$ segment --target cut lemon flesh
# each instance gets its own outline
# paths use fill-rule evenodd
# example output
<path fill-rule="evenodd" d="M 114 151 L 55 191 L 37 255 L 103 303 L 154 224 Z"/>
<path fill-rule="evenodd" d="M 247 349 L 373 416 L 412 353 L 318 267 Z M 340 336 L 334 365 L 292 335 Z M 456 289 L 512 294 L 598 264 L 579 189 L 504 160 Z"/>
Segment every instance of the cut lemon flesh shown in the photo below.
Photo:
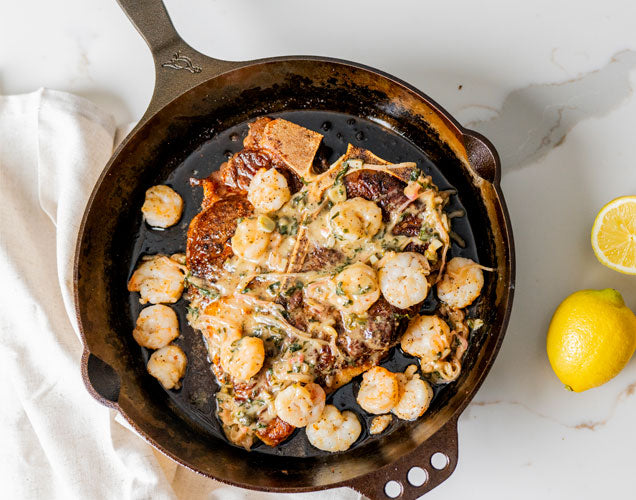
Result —
<path fill-rule="evenodd" d="M 610 268 L 625 274 L 636 274 L 636 196 L 626 196 L 612 200 L 601 209 L 594 222 L 591 235 L 591 241 L 594 252 L 600 262 Z"/>

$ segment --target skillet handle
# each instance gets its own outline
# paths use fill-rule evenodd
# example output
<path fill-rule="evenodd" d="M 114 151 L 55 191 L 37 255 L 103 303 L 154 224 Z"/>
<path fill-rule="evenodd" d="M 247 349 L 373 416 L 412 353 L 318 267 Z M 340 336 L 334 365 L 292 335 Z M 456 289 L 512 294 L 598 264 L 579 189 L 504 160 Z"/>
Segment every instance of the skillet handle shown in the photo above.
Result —
<path fill-rule="evenodd" d="M 389 465 L 363 476 L 348 482 L 348 486 L 372 500 L 390 500 L 394 498 L 401 500 L 414 500 L 436 487 L 450 477 L 456 467 L 458 459 L 457 416 L 453 416 L 444 426 L 412 452 Z M 397 482 L 391 486 L 397 487 L 397 496 L 390 495 L 391 489 L 387 486 L 390 482 Z M 417 467 L 421 468 L 424 472 L 412 470 Z M 420 485 L 421 478 L 425 478 L 424 482 Z"/>
<path fill-rule="evenodd" d="M 117 0 L 120 6 L 137 30 L 145 40 L 153 56 L 156 76 L 154 92 L 142 122 L 171 101 L 200 83 L 212 78 L 241 65 L 241 63 L 220 60 L 209 57 L 197 51 L 191 47 L 180 37 L 170 19 L 162 0 Z"/>
<path fill-rule="evenodd" d="M 89 393 L 101 404 L 110 408 L 118 409 L 118 401 L 121 385 L 121 381 L 118 375 L 112 367 L 96 356 L 91 353 L 85 348 L 81 359 L 82 378 Z"/>

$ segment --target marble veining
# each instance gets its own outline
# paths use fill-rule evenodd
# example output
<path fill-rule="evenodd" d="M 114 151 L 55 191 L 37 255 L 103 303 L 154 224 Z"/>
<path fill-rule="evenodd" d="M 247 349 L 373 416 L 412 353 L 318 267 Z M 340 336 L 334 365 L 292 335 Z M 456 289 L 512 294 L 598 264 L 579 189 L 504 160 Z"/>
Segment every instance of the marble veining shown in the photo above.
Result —
<path fill-rule="evenodd" d="M 502 161 L 503 168 L 507 170 L 521 168 L 536 161 L 553 148 L 562 144 L 570 130 L 580 121 L 606 114 L 619 105 L 632 94 L 633 90 L 629 80 L 629 74 L 636 66 L 636 51 L 626 50 L 613 55 L 606 65 L 599 69 L 574 78 L 555 83 L 543 84 L 533 84 L 527 87 L 513 91 L 507 96 L 501 110 L 496 110 L 496 116 L 484 121 L 472 121 L 466 124 L 490 138 L 498 148 Z"/>
<path fill-rule="evenodd" d="M 490 2 L 419 2 L 396 0 L 389 5 L 379 0 L 325 1 L 311 8 L 311 21 L 306 23 L 308 8 L 293 0 L 264 3 L 165 0 L 175 25 L 190 46 L 205 54 L 233 61 L 286 54 L 318 54 L 353 60 L 385 70 L 423 90 L 466 125 L 488 136 L 499 150 L 503 166 L 502 185 L 511 215 L 518 257 L 516 296 L 508 331 L 497 360 L 474 401 L 459 419 L 459 464 L 450 479 L 427 495 L 427 499 L 507 500 L 633 498 L 636 398 L 636 360 L 607 385 L 578 395 L 565 391 L 550 369 L 545 352 L 545 331 L 556 304 L 572 291 L 584 288 L 616 287 L 636 310 L 636 280 L 604 268 L 596 261 L 589 244 L 589 230 L 598 209 L 614 197 L 636 193 L 634 142 L 636 135 L 636 102 L 633 91 L 636 74 L 636 2 L 625 0 L 566 2 L 513 0 Z M 154 67 L 147 47 L 114 0 L 99 3 L 65 0 L 61 4 L 28 0 L 6 3 L 0 25 L 0 93 L 26 93 L 43 86 L 73 92 L 91 99 L 114 116 L 120 125 L 140 119 L 152 94 Z M 191 485 L 197 480 L 199 498 L 211 498 L 203 479 L 180 467 L 172 484 L 176 497 L 193 497 Z M 382 21 L 389 29 L 373 29 Z"/>

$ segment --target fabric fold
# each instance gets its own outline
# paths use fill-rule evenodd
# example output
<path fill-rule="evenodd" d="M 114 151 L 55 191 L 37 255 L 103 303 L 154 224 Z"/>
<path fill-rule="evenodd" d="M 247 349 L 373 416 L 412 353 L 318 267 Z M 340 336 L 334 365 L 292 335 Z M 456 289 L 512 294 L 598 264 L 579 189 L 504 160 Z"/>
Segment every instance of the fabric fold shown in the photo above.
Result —
<path fill-rule="evenodd" d="M 103 407 L 91 398 L 83 384 L 80 371 L 82 349 L 75 318 L 72 279 L 75 246 L 83 212 L 95 184 L 119 140 L 131 127 L 118 130 L 112 116 L 85 99 L 62 92 L 42 89 L 32 93 L 16 96 L 0 96 L 0 274 L 3 280 L 0 297 L 4 312 L 0 317 L 0 374 L 4 383 L 0 385 L 0 443 L 0 457 L 3 461 L 4 490 L 6 498 L 177 499 L 275 499 L 281 495 L 247 491 L 210 480 L 178 465 L 155 450 L 134 433 L 117 412 Z M 347 489 L 285 497 L 291 499 L 359 499 L 360 495 Z"/>

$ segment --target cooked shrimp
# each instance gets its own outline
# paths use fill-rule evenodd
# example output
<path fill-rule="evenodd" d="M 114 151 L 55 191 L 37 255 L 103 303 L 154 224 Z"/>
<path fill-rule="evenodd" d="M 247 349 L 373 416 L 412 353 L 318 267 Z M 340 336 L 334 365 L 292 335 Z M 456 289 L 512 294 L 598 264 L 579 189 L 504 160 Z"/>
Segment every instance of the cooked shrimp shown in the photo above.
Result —
<path fill-rule="evenodd" d="M 142 310 L 137 318 L 136 325 L 133 331 L 133 336 L 136 342 L 140 345 L 147 348 L 156 349 L 164 347 L 179 336 L 179 325 L 176 313 L 170 307 L 158 304 L 147 307 Z"/>
<path fill-rule="evenodd" d="M 481 266 L 470 259 L 459 257 L 455 257 L 447 263 L 443 277 L 437 285 L 437 294 L 440 300 L 454 308 L 462 308 L 471 304 L 480 294 L 484 283 L 484 279 L 482 269 L 489 269 Z"/>
<path fill-rule="evenodd" d="M 145 194 L 145 200 L 142 209 L 143 217 L 150 226 L 154 227 L 167 228 L 177 223 L 181 217 L 183 206 L 183 201 L 180 195 L 167 185 L 156 185 L 148 189 Z"/>
<path fill-rule="evenodd" d="M 362 429 L 359 421 L 355 413 L 348 411 L 340 412 L 334 405 L 326 405 L 319 420 L 311 424 L 306 427 L 306 434 L 309 441 L 313 446 L 321 450 L 330 452 L 345 451 L 356 441 L 360 434 Z"/>
<path fill-rule="evenodd" d="M 451 334 L 449 326 L 441 319 L 437 316 L 417 316 L 411 320 L 409 325 L 401 340 L 401 348 L 410 355 L 419 357 L 422 365 L 441 359 L 450 353 Z"/>
<path fill-rule="evenodd" d="M 260 258 L 264 255 L 270 241 L 270 233 L 266 232 L 262 230 L 257 218 L 247 218 L 238 224 L 234 235 L 231 240 L 232 249 L 235 255 L 252 262 L 258 262 Z"/>
<path fill-rule="evenodd" d="M 140 303 L 144 304 L 149 302 L 154 304 L 163 303 L 174 303 L 178 301 L 184 289 L 184 281 L 186 270 L 184 266 L 164 255 L 145 256 L 128 283 L 128 290 L 140 292 Z"/>
<path fill-rule="evenodd" d="M 260 338 L 247 336 L 239 339 L 232 342 L 226 352 L 226 359 L 221 359 L 222 364 L 232 377 L 242 380 L 247 381 L 259 372 L 263 365 L 265 356 L 264 343 Z"/>
<path fill-rule="evenodd" d="M 362 382 L 356 399 L 359 405 L 366 411 L 373 414 L 383 414 L 389 412 L 399 400 L 399 385 L 398 380 L 395 374 L 380 366 L 376 366 L 365 372 L 362 377 Z"/>
<path fill-rule="evenodd" d="M 382 210 L 373 202 L 360 197 L 356 197 L 336 204 L 331 209 L 329 215 L 329 223 L 333 231 L 337 237 L 347 241 L 354 241 L 360 238 L 369 238 L 375 235 L 381 227 L 382 221 Z"/>
<path fill-rule="evenodd" d="M 289 386 L 277 395 L 275 401 L 275 408 L 278 417 L 295 427 L 303 427 L 318 420 L 322 414 L 325 406 L 325 400 L 326 396 L 324 390 L 318 385 L 314 383 L 310 383 L 304 386 L 300 384 L 294 384 Z"/>
<path fill-rule="evenodd" d="M 187 360 L 186 356 L 182 349 L 174 345 L 168 345 L 152 353 L 148 362 L 147 367 L 148 372 L 160 382 L 165 389 L 179 389 L 181 385 L 180 380 L 184 375 L 186 370 Z"/>
<path fill-rule="evenodd" d="M 373 418 L 368 432 L 372 435 L 381 434 L 388 426 L 392 420 L 392 415 L 380 415 Z"/>
<path fill-rule="evenodd" d="M 421 379 L 419 375 L 414 373 L 415 365 L 411 365 L 400 378 L 400 397 L 398 402 L 391 411 L 399 418 L 405 420 L 414 420 L 423 415 L 429 406 L 433 396 L 433 392 L 431 386 L 425 381 Z"/>
<path fill-rule="evenodd" d="M 346 268 L 333 279 L 335 293 L 330 295 L 330 301 L 337 307 L 347 312 L 355 314 L 361 314 L 368 310 L 371 305 L 377 301 L 380 296 L 380 291 L 375 270 L 366 264 L 360 263 L 356 263 Z"/>
<path fill-rule="evenodd" d="M 429 286 L 427 280 L 430 268 L 427 259 L 420 254 L 413 252 L 388 252 L 379 263 L 379 284 L 383 295 L 388 302 L 398 308 L 405 309 L 423 301 L 428 294 Z"/>
<path fill-rule="evenodd" d="M 291 195 L 286 178 L 274 168 L 268 169 L 260 169 L 252 179 L 248 189 L 248 200 L 254 207 L 257 212 L 268 213 L 273 212 L 281 208 L 290 199 Z"/>

